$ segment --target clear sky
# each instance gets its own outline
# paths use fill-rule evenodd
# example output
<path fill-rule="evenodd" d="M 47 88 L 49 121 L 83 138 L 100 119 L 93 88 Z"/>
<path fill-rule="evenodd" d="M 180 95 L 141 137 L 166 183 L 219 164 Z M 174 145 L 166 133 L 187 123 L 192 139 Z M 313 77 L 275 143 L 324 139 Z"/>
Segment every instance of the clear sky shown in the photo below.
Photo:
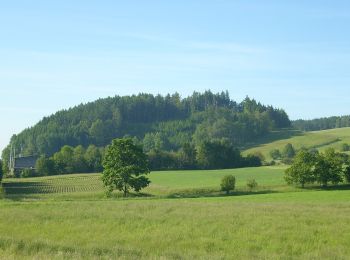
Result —
<path fill-rule="evenodd" d="M 195 91 L 211 90 L 215 91 L 228 90 L 232 98 L 240 102 L 247 94 L 266 104 L 271 104 L 285 109 L 292 119 L 349 114 L 350 74 L 350 1 L 294 0 L 287 1 L 235 0 L 187 0 L 165 1 L 140 0 L 114 1 L 62 0 L 58 1 L 36 0 L 0 2 L 0 151 L 7 144 L 11 135 L 33 125 L 42 118 L 58 110 L 107 96 L 135 94 L 140 92 L 159 93 L 178 92 L 184 97 Z"/>

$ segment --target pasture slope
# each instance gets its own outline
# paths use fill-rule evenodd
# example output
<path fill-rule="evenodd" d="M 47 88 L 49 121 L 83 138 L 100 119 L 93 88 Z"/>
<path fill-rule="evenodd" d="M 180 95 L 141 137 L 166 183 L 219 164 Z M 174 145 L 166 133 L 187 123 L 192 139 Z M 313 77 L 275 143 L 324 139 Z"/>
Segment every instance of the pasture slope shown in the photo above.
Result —
<path fill-rule="evenodd" d="M 350 128 L 339 128 L 335 129 L 318 131 L 308 132 L 304 132 L 296 130 L 287 130 L 274 132 L 258 142 L 258 144 L 248 148 L 242 153 L 246 155 L 250 153 L 261 152 L 268 160 L 272 159 L 269 154 L 271 150 L 276 149 L 282 150 L 286 144 L 291 143 L 297 150 L 303 147 L 308 148 L 315 148 L 321 151 L 323 151 L 328 148 L 333 148 L 340 152 L 343 143 L 347 143 L 350 144 Z"/>
<path fill-rule="evenodd" d="M 350 193 L 347 186 L 334 187 L 327 190 L 320 190 L 311 187 L 303 190 L 286 186 L 283 180 L 284 167 L 264 167 L 258 168 L 212 171 L 188 171 L 154 172 L 150 175 L 152 184 L 141 197 L 124 199 L 104 197 L 104 191 L 99 174 L 83 174 L 14 180 L 4 180 L 5 199 L 0 200 L 0 259 L 7 259 L 347 259 L 350 254 Z M 224 196 L 218 189 L 221 177 L 227 174 L 234 174 L 237 179 L 237 191 L 230 196 Z M 255 178 L 259 184 L 258 190 L 251 192 L 246 190 L 245 184 L 248 178 Z"/>

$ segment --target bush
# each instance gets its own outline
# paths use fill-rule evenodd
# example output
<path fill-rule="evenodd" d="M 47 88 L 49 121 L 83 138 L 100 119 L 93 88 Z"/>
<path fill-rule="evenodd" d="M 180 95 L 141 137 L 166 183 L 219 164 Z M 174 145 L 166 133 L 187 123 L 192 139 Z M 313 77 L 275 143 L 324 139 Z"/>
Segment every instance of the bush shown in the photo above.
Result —
<path fill-rule="evenodd" d="M 347 166 L 344 172 L 345 181 L 348 183 L 350 183 L 350 166 Z"/>
<path fill-rule="evenodd" d="M 256 188 L 257 188 L 258 184 L 255 179 L 249 179 L 247 182 L 247 186 L 249 189 L 251 191 Z"/>
<path fill-rule="evenodd" d="M 270 151 L 270 155 L 272 159 L 277 160 L 281 158 L 282 157 L 281 153 L 279 149 L 274 149 Z"/>
<path fill-rule="evenodd" d="M 282 163 L 287 165 L 291 165 L 293 163 L 293 159 L 289 158 L 284 158 L 283 160 L 282 158 Z"/>
<path fill-rule="evenodd" d="M 248 154 L 246 157 L 244 157 L 242 161 L 243 161 L 243 165 L 241 166 L 246 167 L 258 167 L 262 166 L 262 161 L 260 157 L 256 155 L 252 154 Z"/>
<path fill-rule="evenodd" d="M 346 143 L 343 143 L 342 146 L 342 151 L 346 152 L 344 151 L 350 151 L 350 145 Z"/>
<path fill-rule="evenodd" d="M 20 174 L 21 177 L 24 178 L 32 177 L 36 177 L 36 172 L 32 169 L 23 169 Z"/>
<path fill-rule="evenodd" d="M 229 192 L 235 189 L 235 184 L 236 180 L 234 176 L 232 175 L 227 175 L 222 178 L 221 185 L 221 190 L 226 192 L 226 194 L 227 194 L 231 193 Z"/>

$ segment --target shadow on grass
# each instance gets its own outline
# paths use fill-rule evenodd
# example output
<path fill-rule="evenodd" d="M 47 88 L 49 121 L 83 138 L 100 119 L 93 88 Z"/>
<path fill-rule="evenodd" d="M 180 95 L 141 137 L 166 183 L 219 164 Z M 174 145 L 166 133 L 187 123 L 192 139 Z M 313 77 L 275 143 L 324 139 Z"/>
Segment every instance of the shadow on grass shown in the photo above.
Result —
<path fill-rule="evenodd" d="M 304 187 L 303 189 L 307 190 L 322 191 L 330 191 L 335 190 L 333 191 L 342 190 L 350 190 L 350 184 L 339 184 L 341 185 L 337 185 L 319 186 L 315 186 L 315 185 Z"/>
<path fill-rule="evenodd" d="M 55 193 L 55 192 L 51 187 L 51 186 L 47 184 L 43 184 L 42 182 L 5 182 L 3 183 L 2 184 L 2 198 L 19 201 L 20 200 L 22 200 L 26 198 L 31 198 L 36 195 L 42 194 Z"/>
<path fill-rule="evenodd" d="M 46 183 L 45 184 L 41 182 L 12 182 L 6 183 L 6 182 L 2 184 L 3 191 L 5 195 L 14 195 L 25 194 L 23 195 L 30 194 L 31 194 L 52 193 L 54 193 L 54 192 L 51 187 L 51 186 Z"/>
<path fill-rule="evenodd" d="M 150 198 L 155 197 L 157 196 L 148 193 L 144 193 L 140 192 L 139 193 L 133 192 L 128 193 L 127 197 L 124 197 L 123 193 L 119 192 L 113 192 L 112 194 L 108 195 L 106 195 L 106 198 L 124 199 L 141 198 Z"/>
<path fill-rule="evenodd" d="M 212 197 L 222 197 L 239 196 L 256 195 L 261 194 L 265 194 L 278 193 L 278 191 L 274 190 L 267 190 L 249 191 L 243 190 L 241 191 L 239 190 L 231 192 L 228 194 L 225 192 L 220 191 L 212 189 L 195 189 L 193 190 L 184 190 L 173 193 L 166 196 L 166 198 L 191 198 Z"/>
<path fill-rule="evenodd" d="M 302 136 L 303 134 L 303 132 L 299 130 L 289 129 L 286 129 L 278 131 L 273 131 L 267 135 L 263 137 L 259 138 L 253 143 L 247 145 L 241 148 L 244 149 L 244 150 L 260 146 L 261 145 L 273 142 L 275 141 L 287 139 L 298 136 Z"/>

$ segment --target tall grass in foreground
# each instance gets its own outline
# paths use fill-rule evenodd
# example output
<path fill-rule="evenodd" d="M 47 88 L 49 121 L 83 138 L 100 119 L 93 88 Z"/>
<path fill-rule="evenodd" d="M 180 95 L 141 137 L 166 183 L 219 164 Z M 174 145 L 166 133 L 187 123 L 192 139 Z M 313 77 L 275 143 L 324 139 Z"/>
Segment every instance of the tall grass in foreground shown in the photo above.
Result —
<path fill-rule="evenodd" d="M 233 197 L 190 199 L 127 200 L 109 201 L 54 201 L 22 202 L 4 201 L 0 202 L 0 258 L 13 259 L 23 258 L 50 259 L 78 258 L 83 259 L 113 259 L 117 258 L 132 259 L 241 259 L 267 258 L 272 259 L 346 259 L 350 254 L 350 191 L 310 191 L 305 192 L 268 194 Z"/>

